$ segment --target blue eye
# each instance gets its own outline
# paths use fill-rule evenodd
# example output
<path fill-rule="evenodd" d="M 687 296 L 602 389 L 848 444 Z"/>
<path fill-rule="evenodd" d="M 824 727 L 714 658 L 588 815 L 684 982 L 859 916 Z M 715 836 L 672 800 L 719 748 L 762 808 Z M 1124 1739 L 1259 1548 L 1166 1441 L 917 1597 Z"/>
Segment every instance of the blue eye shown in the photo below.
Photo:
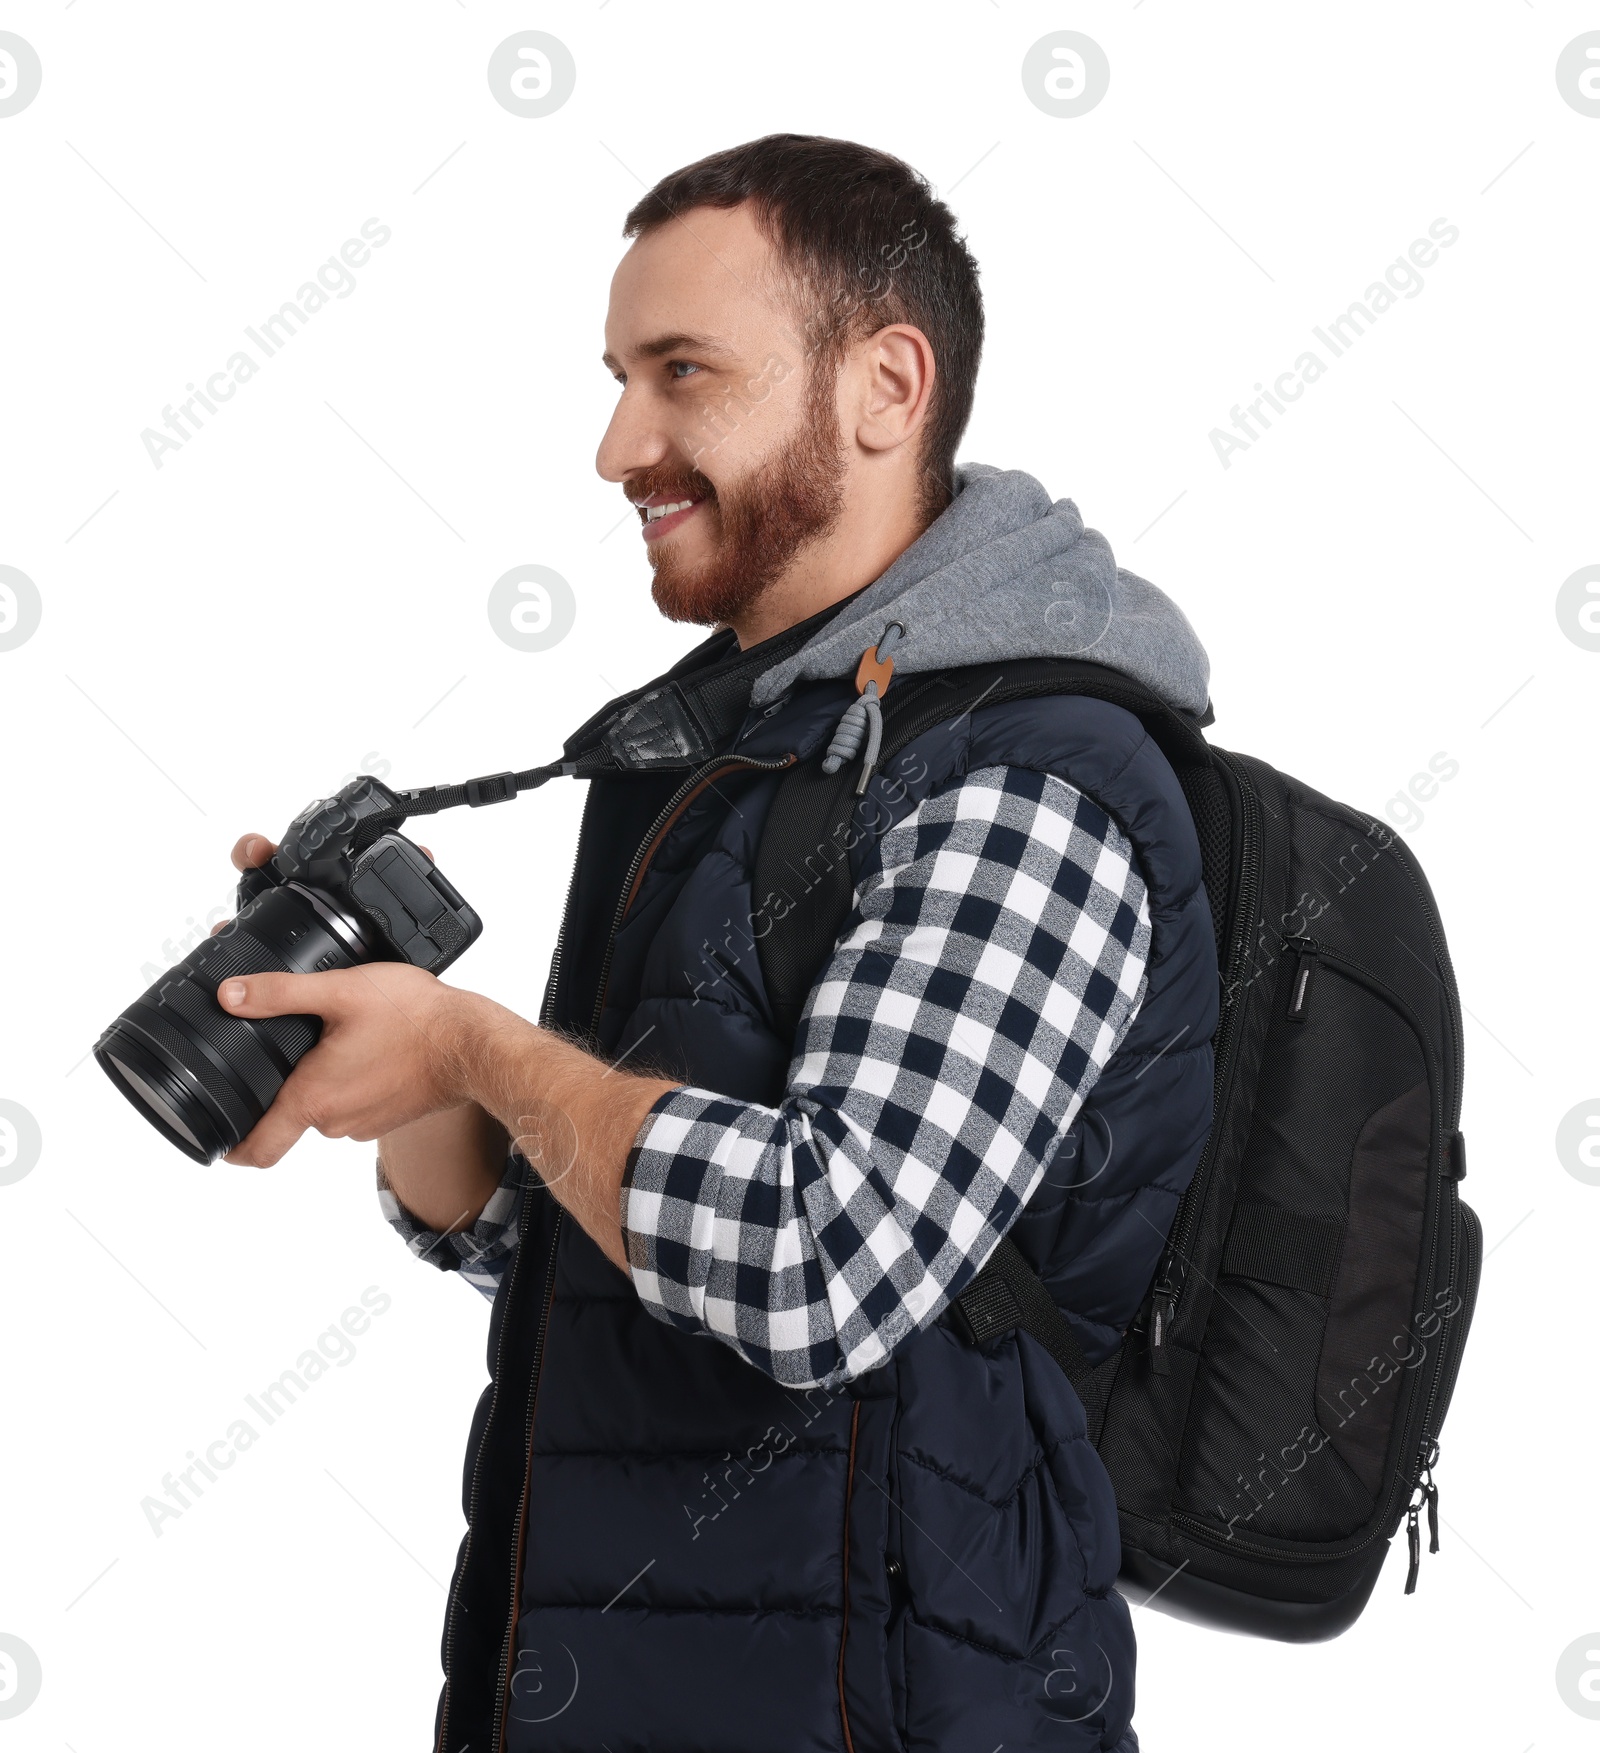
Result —
<path fill-rule="evenodd" d="M 700 367 L 690 362 L 677 360 L 669 362 L 669 371 L 676 376 L 686 375 L 690 372 L 700 371 Z"/>

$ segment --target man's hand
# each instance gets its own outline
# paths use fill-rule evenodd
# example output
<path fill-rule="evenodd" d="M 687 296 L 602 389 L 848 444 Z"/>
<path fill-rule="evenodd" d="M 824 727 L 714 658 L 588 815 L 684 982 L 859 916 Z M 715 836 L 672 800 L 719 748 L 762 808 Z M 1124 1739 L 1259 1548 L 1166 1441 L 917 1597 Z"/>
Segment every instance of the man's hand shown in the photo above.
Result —
<path fill-rule="evenodd" d="M 260 867 L 268 862 L 278 849 L 278 845 L 260 834 L 247 833 L 238 840 L 232 849 L 230 856 L 233 867 L 240 872 Z M 211 928 L 211 935 L 219 935 L 232 921 L 222 921 Z M 422 850 L 431 858 L 431 850 L 423 845 Z"/>
<path fill-rule="evenodd" d="M 235 844 L 229 856 L 235 869 L 241 872 L 264 865 L 278 850 L 277 845 L 261 835 L 250 833 L 241 837 Z M 232 923 L 232 919 L 222 921 L 211 927 L 210 936 L 219 935 Z"/>
<path fill-rule="evenodd" d="M 218 987 L 217 1002 L 227 1013 L 244 1018 L 314 1013 L 325 1021 L 321 1040 L 298 1063 L 265 1116 L 225 1161 L 268 1168 L 310 1128 L 332 1137 L 374 1140 L 429 1116 L 474 1103 L 495 1120 L 609 1259 L 626 1273 L 628 1262 L 620 1225 L 620 1186 L 629 1149 L 652 1106 L 676 1082 L 610 1068 L 590 1054 L 477 994 L 454 988 L 409 965 L 375 961 L 349 970 L 297 975 L 266 973 L 228 978 Z"/>
<path fill-rule="evenodd" d="M 630 1269 L 620 1223 L 620 1186 L 629 1149 L 656 1100 L 677 1086 L 675 1081 L 610 1067 L 589 1053 L 479 995 L 447 985 L 406 963 L 372 962 L 351 969 L 311 974 L 260 973 L 229 978 L 216 991 L 220 1008 L 243 1019 L 307 1013 L 323 1018 L 322 1038 L 295 1066 L 266 1115 L 225 1161 L 263 1168 L 273 1166 L 306 1131 L 369 1141 L 473 1104 L 489 1118 L 474 1130 L 478 1158 L 451 1165 L 444 1178 L 450 1193 L 464 1176 L 479 1209 L 494 1187 L 483 1142 L 495 1122 L 611 1261 L 626 1273 Z M 278 848 L 262 835 L 247 834 L 233 847 L 232 862 L 240 871 L 264 864 Z"/>
<path fill-rule="evenodd" d="M 230 854 L 231 861 L 235 869 L 241 872 L 264 865 L 278 850 L 277 844 L 258 834 L 247 833 L 237 841 Z"/>
<path fill-rule="evenodd" d="M 346 970 L 309 974 L 264 973 L 227 979 L 218 989 L 217 1002 L 227 1013 L 247 1019 L 307 1013 L 324 1019 L 322 1038 L 299 1062 L 265 1116 L 225 1161 L 246 1166 L 271 1167 L 308 1130 L 366 1141 L 442 1109 L 455 1107 L 470 1099 L 467 1061 L 476 1009 L 493 1007 L 476 995 L 447 986 L 428 973 L 405 964 L 376 962 Z"/>

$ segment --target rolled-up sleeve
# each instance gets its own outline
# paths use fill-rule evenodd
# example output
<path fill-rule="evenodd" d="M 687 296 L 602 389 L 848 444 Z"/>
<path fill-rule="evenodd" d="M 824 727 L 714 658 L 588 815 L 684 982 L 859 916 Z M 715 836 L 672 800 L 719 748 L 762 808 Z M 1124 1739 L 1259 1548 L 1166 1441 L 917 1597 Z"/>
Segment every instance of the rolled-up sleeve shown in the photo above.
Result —
<path fill-rule="evenodd" d="M 434 1231 L 402 1204 L 385 1177 L 380 1157 L 376 1171 L 380 1210 L 413 1255 L 442 1269 L 456 1271 L 492 1302 L 518 1241 L 523 1200 L 533 1170 L 519 1151 L 509 1151 L 501 1180 L 475 1222 L 465 1230 L 445 1232 Z"/>
<path fill-rule="evenodd" d="M 635 1289 L 649 1312 L 680 1329 L 711 1334 L 784 1385 L 835 1387 L 885 1362 L 903 1339 L 932 1323 L 982 1266 L 1030 1197 L 1144 998 L 1151 932 L 1146 890 L 1127 836 L 1093 800 L 1050 774 L 992 766 L 932 794 L 880 840 L 842 935 L 807 1000 L 782 1102 L 774 1109 L 686 1086 L 663 1095 L 640 1130 L 624 1174 L 620 1213 Z"/>

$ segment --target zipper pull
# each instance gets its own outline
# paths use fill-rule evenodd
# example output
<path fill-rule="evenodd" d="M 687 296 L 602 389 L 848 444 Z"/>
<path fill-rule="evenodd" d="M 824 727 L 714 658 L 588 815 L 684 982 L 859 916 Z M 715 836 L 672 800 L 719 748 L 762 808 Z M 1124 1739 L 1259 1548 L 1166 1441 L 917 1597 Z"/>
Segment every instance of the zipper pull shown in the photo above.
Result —
<path fill-rule="evenodd" d="M 1439 1446 L 1437 1439 L 1428 1438 L 1424 1445 L 1423 1462 L 1419 1475 L 1418 1484 L 1424 1495 L 1427 1507 L 1430 1533 L 1429 1553 L 1436 1553 L 1440 1550 L 1438 1530 L 1438 1488 L 1432 1477 L 1432 1468 L 1438 1458 Z"/>
<path fill-rule="evenodd" d="M 1404 1592 L 1409 1595 L 1415 1591 L 1420 1565 L 1420 1535 L 1418 1523 L 1418 1505 L 1413 1501 L 1407 1508 L 1407 1533 L 1409 1553 L 1409 1563 Z"/>
<path fill-rule="evenodd" d="M 1416 1472 L 1416 1484 L 1428 1507 L 1428 1551 L 1439 1551 L 1439 1488 L 1434 1482 L 1434 1462 L 1439 1459 L 1439 1436 L 1423 1437 L 1423 1462 Z"/>
<path fill-rule="evenodd" d="M 1289 1021 L 1302 1025 L 1306 1021 L 1308 995 L 1316 960 L 1315 950 L 1301 948 L 1296 961 L 1287 1016 Z"/>
<path fill-rule="evenodd" d="M 1163 1283 L 1156 1288 L 1152 1295 L 1149 1325 L 1149 1361 L 1153 1374 L 1169 1375 L 1171 1371 L 1169 1336 L 1175 1301 L 1170 1287 Z"/>

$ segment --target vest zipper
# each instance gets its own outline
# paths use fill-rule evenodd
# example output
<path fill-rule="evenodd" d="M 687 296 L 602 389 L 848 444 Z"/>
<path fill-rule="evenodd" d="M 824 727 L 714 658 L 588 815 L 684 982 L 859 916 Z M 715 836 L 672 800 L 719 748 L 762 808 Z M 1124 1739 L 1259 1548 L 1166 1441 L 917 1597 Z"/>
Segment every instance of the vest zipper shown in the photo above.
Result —
<path fill-rule="evenodd" d="M 501 1702 L 497 1748 L 504 1748 L 525 1536 L 536 1398 L 548 1321 L 554 1290 L 554 1262 L 563 1213 L 556 1213 L 546 1264 L 547 1290 L 536 1336 L 525 1429 L 525 1475 L 518 1509 L 510 1583 L 510 1611 L 498 1669 L 496 1692 Z M 733 756 L 705 764 L 689 776 L 659 814 L 636 853 L 626 877 L 605 952 L 591 1034 L 598 1030 L 617 932 L 632 901 L 642 872 L 662 836 L 697 791 L 713 781 L 721 772 L 739 769 L 778 770 L 792 765 L 797 757 L 791 753 L 774 762 Z M 470 1550 L 471 1528 L 477 1522 L 482 1454 L 481 1441 L 470 1500 L 468 1544 L 457 1570 L 447 1625 L 445 1658 L 447 1694 L 436 1753 L 442 1753 L 448 1737 L 448 1682 L 453 1669 L 454 1631 L 461 1579 Z M 541 1020 L 547 1024 L 554 1008 L 577 870 L 575 858 Z M 494 1397 L 498 1396 L 508 1332 L 503 1324 L 497 1351 L 494 1375 Z M 494 1401 L 492 1397 L 483 1441 L 493 1423 Z M 511 1269 L 515 1271 L 522 1257 L 520 1249 Z"/>
<path fill-rule="evenodd" d="M 502 1320 L 493 1373 L 490 1404 L 474 1465 L 466 1539 L 456 1570 L 448 1606 L 444 1658 L 446 1681 L 444 1707 L 441 1713 L 440 1731 L 435 1753 L 444 1753 L 449 1734 L 450 1692 L 454 1674 L 455 1631 L 461 1584 L 470 1562 L 472 1535 L 477 1523 L 484 1450 L 487 1445 L 500 1393 L 509 1324 Z M 521 1260 L 531 1202 L 525 1200 L 517 1247 L 508 1270 L 514 1275 Z M 553 1268 L 553 1244 L 548 1265 Z M 513 1614 L 517 1594 L 513 1589 Z"/>
<path fill-rule="evenodd" d="M 668 801 L 644 837 L 626 874 L 606 945 L 589 1033 L 591 1044 L 597 1039 L 606 996 L 616 938 L 634 899 L 644 871 L 665 834 L 697 794 L 725 772 L 740 770 L 777 771 L 794 765 L 797 757 L 792 752 L 772 761 L 742 756 L 720 757 L 693 771 Z"/>
<path fill-rule="evenodd" d="M 854 1753 L 845 1684 L 845 1662 L 848 1634 L 850 1595 L 850 1548 L 849 1533 L 860 1404 L 857 1399 L 852 1411 L 844 1507 L 842 1555 L 842 1575 L 843 1597 L 840 1646 L 837 1669 L 837 1684 L 842 1727 L 846 1753 Z"/>
<path fill-rule="evenodd" d="M 578 873 L 578 855 L 575 851 L 557 942 L 554 951 L 545 996 L 539 1020 L 542 1026 L 549 1027 L 558 999 L 558 990 L 567 932 Z"/>
<path fill-rule="evenodd" d="M 520 1604 L 520 1592 L 533 1447 L 534 1417 L 547 1327 L 555 1289 L 555 1257 L 564 1213 L 558 1210 L 554 1219 L 546 1262 L 546 1292 L 535 1337 L 528 1403 L 525 1421 L 525 1474 L 520 1496 L 513 1542 L 508 1623 L 497 1676 L 496 1696 L 500 1699 L 499 1724 L 496 1746 L 499 1753 L 505 1749 L 513 1648 Z"/>

